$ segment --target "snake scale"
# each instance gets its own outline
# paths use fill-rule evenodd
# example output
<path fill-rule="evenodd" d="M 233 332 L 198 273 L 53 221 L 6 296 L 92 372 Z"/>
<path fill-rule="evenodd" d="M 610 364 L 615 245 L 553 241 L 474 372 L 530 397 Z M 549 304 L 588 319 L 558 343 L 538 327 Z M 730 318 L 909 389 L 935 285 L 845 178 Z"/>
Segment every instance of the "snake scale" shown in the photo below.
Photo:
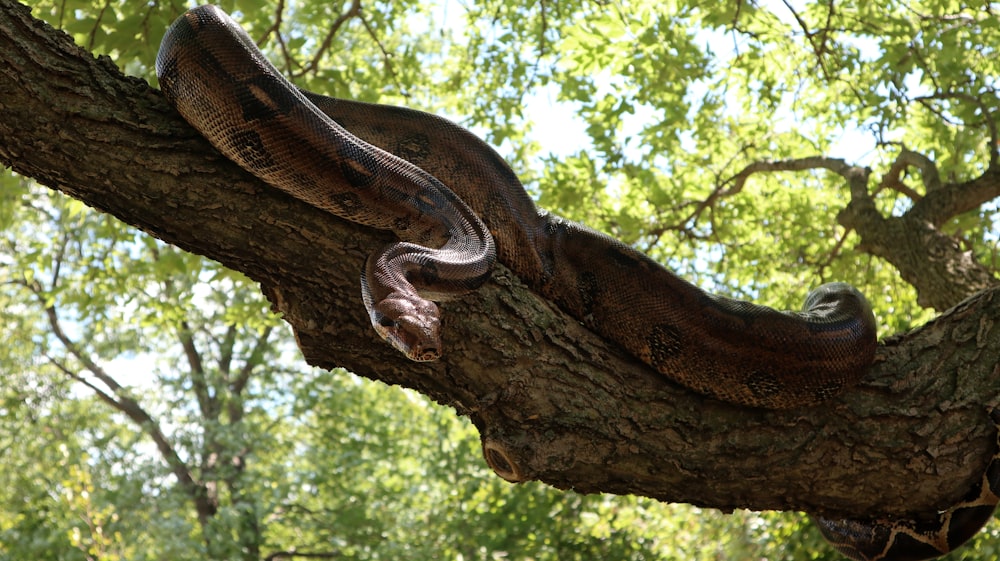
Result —
<path fill-rule="evenodd" d="M 834 520 L 819 518 L 813 518 L 822 534 L 841 554 L 857 561 L 916 561 L 938 557 L 955 549 L 970 539 L 993 517 L 993 513 L 1000 499 L 1000 409 L 995 408 L 988 412 L 997 432 L 996 450 L 983 475 L 980 485 L 976 486 L 957 504 L 924 520 L 892 521 Z"/>
<path fill-rule="evenodd" d="M 845 283 L 823 284 L 808 295 L 802 312 L 785 312 L 704 292 L 630 247 L 602 233 L 538 210 L 507 163 L 485 142 L 448 120 L 409 109 L 330 98 L 297 89 L 269 63 L 246 33 L 221 9 L 211 5 L 191 9 L 173 24 L 163 39 L 155 64 L 162 91 L 183 117 L 225 155 L 275 188 L 344 219 L 395 233 L 401 240 L 371 255 L 361 273 L 362 297 L 378 335 L 414 361 L 435 360 L 442 353 L 438 302 L 478 289 L 489 277 L 496 259 L 503 263 L 529 286 L 601 336 L 616 343 L 670 379 L 703 394 L 737 404 L 770 408 L 796 407 L 821 401 L 856 383 L 871 365 L 876 345 L 875 319 L 865 297 Z M 893 522 L 819 521 L 825 536 L 850 558 L 867 561 L 918 559 Z M 971 536 L 979 527 L 952 517 L 942 520 L 943 532 L 961 528 Z M 975 493 L 979 501 L 996 498 L 994 476 Z"/>

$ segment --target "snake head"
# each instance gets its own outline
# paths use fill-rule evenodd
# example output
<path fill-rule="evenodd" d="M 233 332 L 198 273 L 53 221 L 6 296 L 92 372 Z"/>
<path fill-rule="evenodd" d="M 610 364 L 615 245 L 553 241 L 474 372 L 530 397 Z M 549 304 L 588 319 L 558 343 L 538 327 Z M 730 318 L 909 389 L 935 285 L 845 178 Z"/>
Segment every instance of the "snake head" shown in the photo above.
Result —
<path fill-rule="evenodd" d="M 419 362 L 433 361 L 440 357 L 442 346 L 440 334 L 440 313 L 436 304 L 428 300 L 416 296 L 395 292 L 370 307 L 369 312 L 374 329 L 380 336 L 409 359 Z"/>

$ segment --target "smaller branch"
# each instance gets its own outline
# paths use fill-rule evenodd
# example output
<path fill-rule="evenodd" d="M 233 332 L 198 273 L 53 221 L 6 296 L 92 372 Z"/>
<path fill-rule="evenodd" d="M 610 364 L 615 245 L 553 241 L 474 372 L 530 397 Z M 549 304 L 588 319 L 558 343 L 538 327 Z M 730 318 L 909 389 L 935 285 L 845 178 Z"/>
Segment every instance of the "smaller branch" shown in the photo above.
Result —
<path fill-rule="evenodd" d="M 826 278 L 826 271 L 840 255 L 849 236 L 853 229 L 849 227 L 845 227 L 843 231 L 835 236 L 833 245 L 824 257 L 814 260 L 805 255 L 801 256 L 802 261 L 807 264 L 812 268 L 815 268 L 818 278 L 822 279 Z"/>
<path fill-rule="evenodd" d="M 110 375 L 87 355 L 82 352 L 74 341 L 67 336 L 63 329 L 55 307 L 51 305 L 45 307 L 51 331 L 69 353 L 106 386 L 117 395 L 121 394 L 124 388 Z M 40 290 L 36 291 L 37 284 L 33 284 L 32 289 L 38 298 L 40 303 L 45 304 L 45 297 Z"/>
<path fill-rule="evenodd" d="M 827 16 L 824 28 L 823 29 L 822 36 L 821 51 L 826 53 L 826 43 L 829 37 L 831 28 L 833 30 L 833 21 L 835 14 L 835 0 L 830 0 L 828 6 Z"/>
<path fill-rule="evenodd" d="M 863 215 L 875 221 L 883 219 L 876 208 L 868 187 L 871 169 L 847 164 L 843 159 L 820 156 L 811 156 L 802 158 L 778 161 L 759 161 L 749 164 L 745 168 L 722 184 L 711 196 L 718 198 L 731 196 L 741 191 L 751 175 L 764 172 L 789 171 L 800 171 L 818 169 L 826 169 L 844 178 L 847 182 L 850 194 L 850 200 L 845 208 L 838 213 L 838 222 L 848 230 L 855 229 L 851 221 L 844 218 L 849 215 L 856 218 Z M 731 184 L 727 189 L 721 189 L 725 184 Z"/>
<path fill-rule="evenodd" d="M 96 39 L 96 35 L 104 16 L 105 12 L 110 7 L 110 0 L 106 0 L 104 4 L 100 9 L 94 24 L 89 34 L 88 43 L 86 49 L 89 51 L 93 51 L 93 47 Z"/>
<path fill-rule="evenodd" d="M 73 371 L 60 361 L 47 353 L 43 352 L 42 355 L 54 366 L 66 376 L 84 385 L 90 389 L 103 401 L 115 409 L 120 411 L 124 408 L 121 403 L 113 395 L 108 393 L 86 378 Z"/>
<path fill-rule="evenodd" d="M 261 364 L 264 351 L 268 344 L 268 340 L 273 328 L 267 326 L 257 339 L 253 349 L 248 356 L 243 366 L 235 377 L 229 383 L 230 397 L 228 401 L 228 414 L 230 423 L 236 423 L 242 421 L 244 414 L 243 402 L 244 398 L 243 394 L 257 365 Z"/>
<path fill-rule="evenodd" d="M 269 344 L 269 338 L 274 328 L 269 326 L 262 331 L 255 344 L 244 365 L 240 370 L 238 375 L 234 378 L 230 385 L 230 391 L 235 395 L 241 395 L 248 383 L 254 368 L 262 362 L 262 358 L 265 351 Z"/>
<path fill-rule="evenodd" d="M 990 152 L 990 168 L 995 167 L 997 162 L 997 134 L 996 125 L 992 120 L 988 111 L 976 97 L 965 93 L 953 92 L 945 92 L 912 98 L 942 121 L 950 125 L 958 127 L 973 126 L 979 124 L 984 124 L 990 132 L 991 143 Z M 957 99 L 977 105 L 983 113 L 983 120 L 979 123 L 967 123 L 963 121 L 957 120 L 946 114 L 945 110 L 935 107 L 932 101 L 937 100 L 947 100 L 950 99 Z"/>
<path fill-rule="evenodd" d="M 890 189 L 899 193 L 915 202 L 922 200 L 922 195 L 915 190 L 904 183 L 897 177 L 891 177 L 887 175 L 883 179 L 883 181 L 878 190 L 879 192 L 883 187 Z"/>
<path fill-rule="evenodd" d="M 843 233 L 838 236 L 826 259 L 818 264 L 821 270 L 824 270 L 832 264 L 835 259 L 839 256 L 849 235 L 852 230 L 850 229 L 845 229 Z"/>
<path fill-rule="evenodd" d="M 940 90 L 940 85 L 937 74 L 937 71 L 933 70 L 927 59 L 924 55 L 921 49 L 914 40 L 911 40 L 909 44 L 908 51 L 917 61 L 917 67 L 923 72 L 923 76 L 930 80 L 935 90 Z"/>
<path fill-rule="evenodd" d="M 913 99 L 923 105 L 947 122 L 953 122 L 932 106 L 926 101 L 935 100 L 958 100 L 974 105 L 980 110 L 983 118 L 982 123 L 988 128 L 990 139 L 990 157 L 989 169 L 996 168 L 1000 159 L 1000 138 L 996 121 L 992 117 L 991 112 L 980 98 L 964 92 L 940 92 L 929 95 L 917 97 Z M 952 123 L 963 125 L 968 125 L 968 123 Z"/>
<path fill-rule="evenodd" d="M 353 0 L 349 9 L 338 17 L 331 26 L 318 49 L 309 63 L 305 65 L 300 74 L 305 74 L 316 70 L 322 58 L 331 47 L 333 39 L 343 25 L 350 19 L 356 17 L 360 17 L 362 8 L 360 0 Z"/>
<path fill-rule="evenodd" d="M 722 184 L 732 184 L 728 189 L 719 188 L 713 195 L 720 198 L 735 195 L 742 190 L 748 178 L 755 173 L 783 171 L 800 171 L 816 169 L 825 169 L 833 172 L 845 178 L 850 182 L 856 181 L 859 169 L 846 163 L 843 159 L 820 156 L 812 156 L 801 158 L 775 161 L 771 160 L 764 160 L 751 163 L 738 173 Z M 852 194 L 855 186 L 852 182 Z M 862 173 L 867 174 L 867 169 Z"/>
<path fill-rule="evenodd" d="M 810 30 L 808 25 L 801 17 L 788 0 L 781 0 L 792 15 L 803 31 L 817 59 L 818 64 L 825 81 L 831 81 L 825 62 L 824 52 L 825 48 L 825 36 L 821 43 L 817 44 L 814 38 L 816 34 Z M 831 14 L 833 9 L 833 3 L 831 2 L 830 6 Z"/>
<path fill-rule="evenodd" d="M 232 369 L 232 362 L 237 333 L 237 327 L 235 323 L 228 326 L 225 334 L 219 344 L 220 355 L 218 368 L 223 379 L 228 381 L 230 373 Z"/>
<path fill-rule="evenodd" d="M 53 272 L 51 278 L 51 288 L 54 288 L 58 285 L 61 274 L 62 265 L 65 257 L 66 251 L 70 241 L 70 233 L 68 229 L 64 230 L 61 242 L 56 252 L 53 267 Z"/>
<path fill-rule="evenodd" d="M 738 24 L 744 2 L 741 0 L 737 0 L 736 4 L 736 8 L 733 15 L 730 34 L 733 42 L 733 51 L 738 59 L 740 54 L 738 35 L 741 31 Z"/>
<path fill-rule="evenodd" d="M 60 29 L 65 29 L 64 23 L 64 19 L 66 12 L 66 6 L 67 0 L 62 0 L 60 4 L 59 13 L 58 23 L 57 28 Z"/>
<path fill-rule="evenodd" d="M 399 79 L 392 61 L 392 55 L 385 47 L 366 18 L 359 15 L 362 23 L 369 35 L 379 48 L 382 54 L 386 69 L 395 85 L 402 95 L 407 96 L 407 95 Z"/>
<path fill-rule="evenodd" d="M 78 360 L 84 368 L 111 390 L 111 393 L 106 392 L 56 360 L 50 358 L 50 362 L 64 373 L 95 391 L 98 397 L 129 418 L 144 432 L 151 438 L 182 488 L 194 502 L 200 523 L 204 526 L 217 511 L 217 505 L 208 498 L 204 487 L 198 483 L 157 422 L 137 401 L 128 395 L 127 389 L 122 386 L 89 356 L 82 352 L 76 342 L 67 336 L 61 325 L 56 308 L 50 305 L 45 307 L 45 296 L 37 282 L 28 286 L 45 308 L 53 334 L 74 359 Z"/>
<path fill-rule="evenodd" d="M 704 199 L 695 203 L 695 207 L 680 223 L 686 225 L 698 220 L 703 212 L 714 207 L 719 200 L 737 195 L 743 190 L 748 179 L 754 174 L 785 171 L 801 171 L 817 169 L 824 169 L 834 172 L 847 180 L 850 187 L 852 202 L 862 202 L 870 205 L 873 204 L 867 187 L 870 170 L 847 164 L 843 159 L 820 156 L 812 156 L 801 158 L 775 161 L 771 160 L 761 160 L 750 163 L 735 175 L 723 180 L 718 180 L 716 188 Z M 687 232 L 687 228 L 675 227 L 671 228 Z"/>
<path fill-rule="evenodd" d="M 680 223 L 685 225 L 695 223 L 703 212 L 708 208 L 715 204 L 719 199 L 733 195 L 741 191 L 745 182 L 745 178 L 734 188 L 727 189 L 724 187 L 739 175 L 723 180 L 719 171 L 713 171 L 716 187 L 704 200 L 695 203 L 695 208 Z M 744 154 L 753 146 L 744 146 L 727 161 L 720 169 L 726 169 L 733 163 L 740 154 Z M 684 203 L 676 206 L 678 210 L 685 206 L 690 206 L 691 203 Z"/>
<path fill-rule="evenodd" d="M 925 193 L 930 193 L 942 189 L 942 184 L 939 171 L 933 161 L 924 155 L 901 146 L 901 150 L 888 171 L 883 177 L 880 186 L 894 190 L 906 196 L 915 202 L 922 200 L 923 196 L 903 182 L 902 176 L 906 169 L 912 166 L 918 168 L 921 173 L 921 179 L 925 189 Z"/>
<path fill-rule="evenodd" d="M 280 34 L 280 27 L 283 21 L 283 15 L 285 3 L 285 0 L 279 0 L 275 9 L 275 15 L 272 24 L 261 34 L 260 38 L 256 41 L 256 46 L 261 47 L 266 41 L 268 36 L 273 33 L 277 36 L 279 41 L 284 45 L 283 41 Z"/>
<path fill-rule="evenodd" d="M 193 334 L 187 321 L 181 321 L 178 333 L 178 337 L 187 360 L 191 376 L 193 389 L 199 404 L 199 408 L 203 416 L 208 419 L 217 419 L 216 413 L 217 409 L 215 399 L 210 393 L 206 379 L 206 373 L 198 350 L 195 344 Z"/>
<path fill-rule="evenodd" d="M 654 248 L 658 247 L 663 236 L 668 232 L 675 232 L 677 236 L 693 240 L 709 240 L 709 236 L 696 232 L 693 227 L 686 226 L 691 223 L 686 219 L 679 223 L 668 223 L 657 220 L 658 225 L 649 229 L 642 244 L 639 248 L 645 253 L 650 253 Z"/>
<path fill-rule="evenodd" d="M 547 5 L 544 0 L 539 3 L 540 13 L 539 50 L 535 62 L 535 66 L 537 67 L 546 50 L 547 43 L 545 34 L 549 27 L 547 17 L 546 7 Z"/>
<path fill-rule="evenodd" d="M 285 0 L 279 0 L 275 8 L 275 14 L 272 24 L 264 31 L 256 42 L 257 47 L 262 47 L 266 41 L 269 35 L 274 34 L 288 73 L 291 74 L 294 67 L 299 66 L 289 52 L 287 45 L 280 31 L 280 27 L 284 21 L 283 17 L 285 6 Z"/>
<path fill-rule="evenodd" d="M 285 0 L 279 0 L 278 4 L 275 9 L 275 15 L 273 23 L 261 36 L 257 43 L 258 47 L 262 47 L 266 41 L 269 34 L 273 33 L 283 60 L 286 73 L 290 76 L 299 76 L 309 71 L 311 67 L 305 66 L 292 55 L 284 36 L 280 31 L 280 27 L 284 21 Z"/>
<path fill-rule="evenodd" d="M 147 4 L 147 8 L 140 23 L 140 27 L 142 30 L 142 35 L 144 39 L 144 43 L 148 45 L 151 37 L 150 19 L 153 15 L 156 8 L 156 4 L 151 2 Z"/>

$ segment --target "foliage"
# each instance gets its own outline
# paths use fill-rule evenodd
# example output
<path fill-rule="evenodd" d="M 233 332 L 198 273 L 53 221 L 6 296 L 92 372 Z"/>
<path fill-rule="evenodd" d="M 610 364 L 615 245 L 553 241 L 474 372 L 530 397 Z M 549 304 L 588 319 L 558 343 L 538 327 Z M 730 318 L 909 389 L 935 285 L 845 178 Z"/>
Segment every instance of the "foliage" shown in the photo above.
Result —
<path fill-rule="evenodd" d="M 357 379 L 346 373 L 304 370 L 288 334 L 251 283 L 215 264 L 170 248 L 12 174 L 0 175 L 0 325 L 8 343 L 0 349 L 5 380 L 0 405 L 0 559 L 256 559 L 278 552 L 312 552 L 364 559 L 835 559 L 816 534 L 793 515 L 738 513 L 729 516 L 627 497 L 583 496 L 532 485 L 510 487 L 486 472 L 472 427 L 417 395 Z M 867 289 L 887 333 L 909 329 L 930 317 L 890 263 L 855 249 L 859 238 L 835 220 L 846 199 L 841 178 L 819 171 L 762 175 L 733 191 L 735 176 L 753 161 L 821 155 L 840 157 L 886 172 L 904 147 L 932 157 L 943 177 L 960 182 L 984 172 L 995 152 L 1000 23 L 993 4 L 929 0 L 871 2 L 514 2 L 491 0 L 470 5 L 416 1 L 280 2 L 229 0 L 219 3 L 237 16 L 278 65 L 307 89 L 369 101 L 401 103 L 453 116 L 499 146 L 543 206 L 612 233 L 712 289 L 783 307 L 796 307 L 809 287 L 826 280 L 847 280 Z M 34 14 L 71 34 L 79 44 L 152 81 L 152 62 L 166 26 L 188 6 L 180 2 L 34 0 Z M 996 202 L 952 218 L 946 226 L 980 262 L 998 268 Z M 927 188 L 915 177 L 905 177 L 904 188 L 880 187 L 874 200 L 885 215 L 902 215 Z M 995 559 L 998 530 L 990 529 L 952 559 Z M 554 122 L 535 109 L 546 98 L 573 112 L 574 121 Z M 552 136 L 546 126 L 580 131 L 567 146 L 539 142 Z M 202 521 L 195 506 L 202 491 L 214 500 L 215 512 Z M 197 485 L 186 489 L 177 476 L 186 471 Z M 176 456 L 165 455 L 157 430 Z"/>

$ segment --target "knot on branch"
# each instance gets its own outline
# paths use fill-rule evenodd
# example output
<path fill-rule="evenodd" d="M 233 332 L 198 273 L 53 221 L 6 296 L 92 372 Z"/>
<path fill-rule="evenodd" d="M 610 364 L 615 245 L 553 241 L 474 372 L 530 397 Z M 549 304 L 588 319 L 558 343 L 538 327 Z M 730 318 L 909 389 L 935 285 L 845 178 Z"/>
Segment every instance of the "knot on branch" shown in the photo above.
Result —
<path fill-rule="evenodd" d="M 494 439 L 488 438 L 483 440 L 483 452 L 485 460 L 490 467 L 498 476 L 512 483 L 517 483 L 529 480 L 529 478 L 520 465 L 513 457 L 513 455 L 505 444 Z"/>

